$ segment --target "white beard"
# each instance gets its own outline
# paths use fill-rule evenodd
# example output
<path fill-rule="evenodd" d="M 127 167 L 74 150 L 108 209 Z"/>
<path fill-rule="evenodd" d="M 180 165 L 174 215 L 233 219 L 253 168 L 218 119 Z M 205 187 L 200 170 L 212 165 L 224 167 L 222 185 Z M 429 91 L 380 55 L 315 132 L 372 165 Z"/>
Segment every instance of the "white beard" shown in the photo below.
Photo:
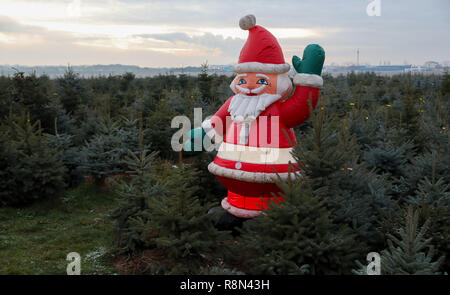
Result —
<path fill-rule="evenodd" d="M 228 110 L 231 115 L 231 119 L 242 124 L 241 129 L 239 136 L 239 144 L 248 144 L 248 140 L 251 122 L 253 122 L 260 114 L 263 111 L 269 106 L 276 101 L 282 97 L 278 94 L 266 94 L 266 93 L 256 96 L 248 96 L 240 93 L 235 95 L 232 99 L 228 108 Z"/>
<path fill-rule="evenodd" d="M 269 94 L 265 93 L 257 96 L 249 96 L 240 93 L 235 95 L 232 99 L 228 108 L 228 110 L 231 115 L 232 120 L 239 122 L 249 123 L 255 120 L 260 114 L 263 111 L 269 106 L 276 101 L 282 97 L 278 94 Z"/>

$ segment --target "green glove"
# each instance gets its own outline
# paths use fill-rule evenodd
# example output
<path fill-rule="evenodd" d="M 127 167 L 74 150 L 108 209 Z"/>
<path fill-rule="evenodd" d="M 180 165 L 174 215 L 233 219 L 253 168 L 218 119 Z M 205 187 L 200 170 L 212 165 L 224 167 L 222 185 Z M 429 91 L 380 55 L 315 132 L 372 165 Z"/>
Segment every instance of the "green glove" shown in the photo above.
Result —
<path fill-rule="evenodd" d="M 206 135 L 206 133 L 203 129 L 203 128 L 199 127 L 199 128 L 192 129 L 189 134 L 189 139 L 184 142 L 184 146 L 183 148 L 187 155 L 195 155 L 202 152 L 203 150 L 203 139 Z M 195 144 L 196 138 L 199 144 Z"/>
<path fill-rule="evenodd" d="M 317 44 L 310 44 L 304 49 L 303 56 L 303 60 L 297 56 L 293 56 L 292 63 L 295 69 L 299 73 L 321 75 L 323 65 L 325 57 L 325 53 L 323 48 Z"/>

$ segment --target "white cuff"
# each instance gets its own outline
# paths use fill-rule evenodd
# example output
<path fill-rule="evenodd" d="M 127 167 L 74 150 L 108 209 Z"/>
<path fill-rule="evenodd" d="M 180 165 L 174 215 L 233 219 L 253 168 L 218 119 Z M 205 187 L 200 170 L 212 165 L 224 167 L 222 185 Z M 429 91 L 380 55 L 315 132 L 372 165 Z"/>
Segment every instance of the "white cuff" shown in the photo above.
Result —
<path fill-rule="evenodd" d="M 217 133 L 212 125 L 211 121 L 212 120 L 208 119 L 204 121 L 203 121 L 201 126 L 205 132 L 208 137 L 212 139 L 217 135 Z"/>
<path fill-rule="evenodd" d="M 250 210 L 238 208 L 233 206 L 227 202 L 227 198 L 224 198 L 221 203 L 222 207 L 223 208 L 231 214 L 237 217 L 242 218 L 253 218 L 261 214 L 261 210 Z"/>
<path fill-rule="evenodd" d="M 296 85 L 302 86 L 306 86 L 318 88 L 323 86 L 323 81 L 322 77 L 314 74 L 311 74 L 299 73 L 294 76 L 293 83 Z"/>

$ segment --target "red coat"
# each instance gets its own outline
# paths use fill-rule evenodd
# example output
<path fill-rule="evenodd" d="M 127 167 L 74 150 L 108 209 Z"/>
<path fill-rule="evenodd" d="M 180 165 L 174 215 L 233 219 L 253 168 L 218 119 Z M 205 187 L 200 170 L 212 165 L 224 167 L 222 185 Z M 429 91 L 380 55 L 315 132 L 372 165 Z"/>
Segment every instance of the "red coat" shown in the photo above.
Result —
<path fill-rule="evenodd" d="M 297 85 L 294 93 L 288 100 L 278 100 L 269 106 L 251 123 L 248 135 L 248 140 L 244 145 L 239 137 L 242 124 L 231 120 L 231 116 L 228 110 L 232 97 L 228 99 L 225 103 L 210 120 L 210 124 L 218 135 L 223 137 L 223 142 L 214 161 L 208 167 L 209 171 L 215 175 L 224 185 L 228 190 L 227 202 L 235 207 L 247 210 L 260 210 L 268 206 L 261 200 L 260 196 L 267 200 L 272 198 L 272 193 L 279 194 L 280 190 L 275 183 L 278 174 L 282 179 L 293 177 L 292 170 L 300 170 L 291 154 L 291 150 L 298 143 L 292 128 L 304 122 L 310 116 L 308 101 L 310 97 L 313 109 L 317 103 L 319 95 L 319 88 Z"/>

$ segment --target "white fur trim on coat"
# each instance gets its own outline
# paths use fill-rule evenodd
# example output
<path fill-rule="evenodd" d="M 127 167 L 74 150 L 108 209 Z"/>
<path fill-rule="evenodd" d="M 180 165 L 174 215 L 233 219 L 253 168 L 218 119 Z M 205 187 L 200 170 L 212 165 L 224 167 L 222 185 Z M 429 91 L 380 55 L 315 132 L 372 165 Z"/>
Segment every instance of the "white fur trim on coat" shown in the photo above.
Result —
<path fill-rule="evenodd" d="M 243 72 L 251 72 L 272 73 L 279 74 L 288 72 L 291 66 L 287 63 L 281 64 L 268 64 L 256 62 L 245 62 L 247 63 L 242 63 L 234 65 L 233 68 L 234 72 L 238 73 Z"/>
<path fill-rule="evenodd" d="M 261 214 L 261 210 L 250 210 L 239 208 L 233 206 L 227 202 L 227 198 L 224 198 L 221 203 L 222 207 L 231 214 L 237 217 L 242 218 L 253 218 Z"/>
<path fill-rule="evenodd" d="M 318 88 L 323 86 L 323 80 L 320 76 L 313 74 L 297 73 L 294 77 L 293 81 L 295 85 L 306 86 Z"/>
<path fill-rule="evenodd" d="M 295 159 L 291 153 L 293 149 L 292 147 L 288 148 L 261 147 L 257 147 L 240 145 L 224 142 L 223 141 L 218 150 L 217 157 L 227 160 L 234 161 L 239 161 L 247 163 L 259 164 L 263 163 L 268 164 L 279 164 L 296 163 Z"/>
<path fill-rule="evenodd" d="M 275 183 L 278 178 L 276 173 L 256 172 L 251 172 L 228 168 L 222 167 L 212 162 L 208 166 L 208 170 L 213 174 L 219 176 L 237 180 L 253 183 Z M 278 174 L 282 180 L 287 180 L 290 175 L 291 180 L 295 180 L 300 174 L 297 172 L 287 172 L 283 173 L 278 173 Z"/>

